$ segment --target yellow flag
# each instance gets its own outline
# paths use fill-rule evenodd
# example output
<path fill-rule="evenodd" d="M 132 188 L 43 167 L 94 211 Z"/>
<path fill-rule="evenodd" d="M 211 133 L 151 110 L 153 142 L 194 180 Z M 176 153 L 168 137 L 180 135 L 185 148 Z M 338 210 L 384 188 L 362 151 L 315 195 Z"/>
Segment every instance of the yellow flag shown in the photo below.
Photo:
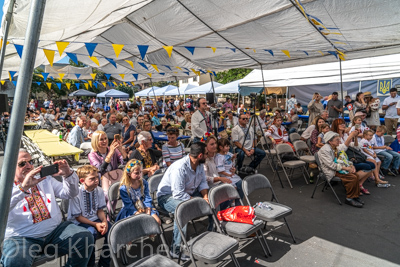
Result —
<path fill-rule="evenodd" d="M 163 47 L 167 52 L 169 56 L 170 58 L 172 53 L 173 47 L 173 46 L 163 46 Z"/>
<path fill-rule="evenodd" d="M 87 91 L 88 89 L 88 84 L 86 83 L 84 83 L 84 85 L 86 89 Z"/>
<path fill-rule="evenodd" d="M 56 43 L 58 50 L 60 57 L 64 51 L 69 44 L 69 42 L 65 42 L 57 41 Z"/>
<path fill-rule="evenodd" d="M 182 71 L 182 68 L 178 67 L 175 67 L 178 69 Z"/>
<path fill-rule="evenodd" d="M 344 56 L 340 54 L 338 54 L 339 58 L 344 61 L 346 60 Z"/>
<path fill-rule="evenodd" d="M 12 77 L 10 73 L 10 71 L 8 72 L 9 76 L 9 80 L 12 81 Z"/>
<path fill-rule="evenodd" d="M 69 91 L 70 89 L 71 83 L 65 83 L 67 88 L 68 88 Z"/>
<path fill-rule="evenodd" d="M 152 73 L 148 73 L 148 75 L 151 79 L 152 76 Z"/>
<path fill-rule="evenodd" d="M 102 82 L 102 84 L 106 89 L 106 82 Z"/>
<path fill-rule="evenodd" d="M 157 65 L 153 64 L 151 64 L 152 67 L 158 72 L 159 72 Z"/>
<path fill-rule="evenodd" d="M 51 66 L 53 66 L 54 57 L 55 55 L 55 51 L 51 50 L 43 49 L 43 51 Z"/>
<path fill-rule="evenodd" d="M 47 86 L 50 91 L 51 89 L 52 83 L 46 83 Z"/>
<path fill-rule="evenodd" d="M 119 85 L 115 82 L 112 83 L 116 86 L 117 86 Z"/>
<path fill-rule="evenodd" d="M 124 60 L 133 68 L 131 69 L 134 69 L 134 65 L 132 61 L 128 60 Z"/>
<path fill-rule="evenodd" d="M 90 74 L 93 80 L 95 80 L 96 74 L 97 73 L 92 73 Z"/>
<path fill-rule="evenodd" d="M 287 50 L 281 50 L 284 54 L 290 58 L 290 52 Z"/>
<path fill-rule="evenodd" d="M 200 76 L 200 71 L 196 71 L 195 69 L 191 68 L 191 69 L 193 72 L 194 73 L 199 76 Z"/>
<path fill-rule="evenodd" d="M 123 82 L 124 86 L 126 86 L 126 82 Z"/>
<path fill-rule="evenodd" d="M 175 71 L 172 73 L 176 74 L 179 73 Z"/>
<path fill-rule="evenodd" d="M 0 39 L 0 49 L 2 47 L 3 43 L 3 39 Z M 6 44 L 7 45 L 10 43 L 7 41 Z"/>
<path fill-rule="evenodd" d="M 322 55 L 323 55 L 325 54 L 321 51 L 317 51 Z"/>
<path fill-rule="evenodd" d="M 256 53 L 256 51 L 257 50 L 253 49 L 253 52 Z"/>
<path fill-rule="evenodd" d="M 119 44 L 112 44 L 113 48 L 117 58 L 118 58 L 120 53 L 122 50 L 124 46 L 125 45 Z"/>
<path fill-rule="evenodd" d="M 65 73 L 60 73 L 58 74 L 62 83 L 63 80 L 64 75 L 65 77 Z"/>
<path fill-rule="evenodd" d="M 208 70 L 207 71 L 207 72 L 212 74 L 212 71 Z"/>
<path fill-rule="evenodd" d="M 210 47 L 213 51 L 214 54 L 216 50 L 216 47 Z"/>
<path fill-rule="evenodd" d="M 91 88 L 92 86 L 92 81 L 90 80 L 88 80 L 88 82 L 90 86 Z"/>
<path fill-rule="evenodd" d="M 1 83 L 3 86 L 5 82 L 5 80 L 2 80 Z"/>
<path fill-rule="evenodd" d="M 119 75 L 123 80 L 125 76 L 125 74 L 119 74 Z"/>
<path fill-rule="evenodd" d="M 92 56 L 88 56 L 93 62 L 99 66 L 100 66 L 99 63 L 98 59 L 94 56 L 90 57 Z"/>
<path fill-rule="evenodd" d="M 131 82 L 131 85 L 134 86 L 136 84 L 133 82 Z"/>

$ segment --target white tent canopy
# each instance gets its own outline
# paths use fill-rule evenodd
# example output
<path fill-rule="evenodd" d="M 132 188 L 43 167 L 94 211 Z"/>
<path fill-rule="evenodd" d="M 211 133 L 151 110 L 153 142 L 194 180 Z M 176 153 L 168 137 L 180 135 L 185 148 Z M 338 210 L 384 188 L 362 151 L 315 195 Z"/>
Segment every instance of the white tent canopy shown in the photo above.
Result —
<path fill-rule="evenodd" d="M 135 92 L 135 97 L 141 97 L 154 96 L 153 92 L 158 89 L 160 88 L 158 87 L 152 86 L 154 87 L 147 88 L 136 93 Z"/>
<path fill-rule="evenodd" d="M 224 1 L 214 0 L 203 1 L 193 0 L 120 0 L 106 1 L 88 0 L 84 1 L 72 0 L 66 1 L 52 0 L 46 2 L 46 7 L 35 66 L 48 63 L 42 49 L 58 50 L 55 41 L 71 41 L 64 52 L 75 53 L 80 61 L 90 66 L 98 68 L 117 79 L 125 81 L 135 81 L 133 74 L 138 74 L 138 81 L 148 82 L 150 72 L 152 80 L 172 80 L 176 77 L 191 77 L 198 71 L 215 71 L 241 67 L 273 69 L 337 61 L 335 51 L 341 51 L 350 59 L 400 53 L 400 17 L 397 12 L 400 8 L 400 0 L 314 0 L 292 1 L 270 0 L 237 1 L 231 0 Z M 13 44 L 23 45 L 31 0 L 19 0 L 14 10 L 10 31 L 2 78 L 8 78 L 8 71 L 18 71 L 21 62 Z M 99 60 L 99 66 L 89 58 L 85 43 L 97 44 L 93 55 Z M 117 58 L 111 44 L 125 44 L 121 52 Z M 142 60 L 138 45 L 149 45 L 146 55 Z M 163 46 L 173 46 L 170 57 Z M 5 0 L 3 11 L 7 10 L 9 1 Z M 54 62 L 63 57 L 56 52 Z M 106 57 L 114 60 L 116 68 Z M 147 64 L 145 68 L 138 63 Z M 125 74 L 123 79 L 119 74 Z"/>
<path fill-rule="evenodd" d="M 223 85 L 217 82 L 209 82 L 200 86 L 192 88 L 187 88 L 184 92 L 185 95 L 197 94 L 201 94 L 212 93 L 213 91 L 213 87 L 214 85 L 214 89 L 220 86 L 222 86 Z"/>
<path fill-rule="evenodd" d="M 339 62 L 333 63 L 318 64 L 292 68 L 273 70 L 263 70 L 265 87 L 290 86 L 294 86 L 315 84 L 340 83 L 340 73 Z M 395 55 L 384 56 L 361 59 L 351 60 L 342 62 L 342 76 L 343 82 L 359 81 L 380 79 L 400 77 L 400 54 Z M 254 70 L 244 78 L 240 84 L 241 87 L 263 87 L 261 70 Z"/>
<path fill-rule="evenodd" d="M 218 86 L 220 87 L 215 88 L 215 93 L 220 94 L 226 94 L 235 93 L 235 94 L 239 93 L 239 85 L 242 81 L 242 79 L 238 80 L 228 83 L 224 85 Z"/>

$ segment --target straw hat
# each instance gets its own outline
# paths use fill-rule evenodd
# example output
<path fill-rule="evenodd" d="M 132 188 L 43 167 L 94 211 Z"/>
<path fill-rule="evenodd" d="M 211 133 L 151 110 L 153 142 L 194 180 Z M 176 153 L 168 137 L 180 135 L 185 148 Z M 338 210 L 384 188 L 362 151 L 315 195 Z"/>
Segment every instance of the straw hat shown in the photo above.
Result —
<path fill-rule="evenodd" d="M 364 93 L 364 97 L 372 97 L 371 91 L 370 93 L 369 91 Z"/>

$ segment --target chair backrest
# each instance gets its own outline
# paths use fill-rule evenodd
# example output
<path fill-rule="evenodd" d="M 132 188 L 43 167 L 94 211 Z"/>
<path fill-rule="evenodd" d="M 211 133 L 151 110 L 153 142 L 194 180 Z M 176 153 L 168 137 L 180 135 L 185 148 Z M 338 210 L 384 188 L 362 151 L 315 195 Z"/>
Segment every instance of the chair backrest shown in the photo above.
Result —
<path fill-rule="evenodd" d="M 249 195 L 254 191 L 258 189 L 271 188 L 273 188 L 272 187 L 267 177 L 261 174 L 253 174 L 255 175 L 250 175 L 245 177 L 242 184 L 242 188 L 245 195 Z"/>
<path fill-rule="evenodd" d="M 108 191 L 107 193 L 108 197 L 108 201 L 114 201 L 118 200 L 119 196 L 119 192 L 120 184 L 119 182 L 116 182 L 110 186 Z"/>
<path fill-rule="evenodd" d="M 159 185 L 164 175 L 165 174 L 161 173 L 159 174 L 155 174 L 150 177 L 147 182 L 148 182 L 149 188 L 149 193 L 152 194 L 157 191 Z"/>
<path fill-rule="evenodd" d="M 80 149 L 85 150 L 90 150 L 92 149 L 91 144 L 90 142 L 84 142 L 80 145 Z"/>
<path fill-rule="evenodd" d="M 294 143 L 293 144 L 294 147 L 296 152 L 299 154 L 301 154 L 298 152 L 303 152 L 303 151 L 307 153 L 311 151 L 310 150 L 306 143 L 304 141 L 300 140 L 299 140 Z"/>
<path fill-rule="evenodd" d="M 66 220 L 68 215 L 69 205 L 69 199 L 62 199 L 60 205 L 60 209 L 62 213 L 64 221 L 65 220 Z"/>
<path fill-rule="evenodd" d="M 319 173 L 321 175 L 323 176 L 321 177 L 325 177 L 325 175 L 322 169 L 322 166 L 320 161 L 319 158 L 318 152 L 314 154 L 315 160 L 318 167 Z"/>
<path fill-rule="evenodd" d="M 385 135 L 383 136 L 385 145 L 387 145 L 387 146 L 391 144 L 396 139 L 394 138 L 390 135 Z"/>
<path fill-rule="evenodd" d="M 138 214 L 140 215 L 131 216 L 125 219 L 119 221 L 114 224 L 111 228 L 109 232 L 108 239 L 109 244 L 111 248 L 111 255 L 114 260 L 120 249 L 125 245 L 142 237 L 153 235 L 161 234 L 161 230 L 160 227 L 156 221 L 152 216 L 145 214 Z"/>
<path fill-rule="evenodd" d="M 222 203 L 229 200 L 239 199 L 240 197 L 237 190 L 236 189 L 233 185 L 229 184 L 224 184 L 216 186 L 215 186 L 210 189 L 209 194 L 209 201 L 212 208 L 217 209 L 218 206 Z"/>
<path fill-rule="evenodd" d="M 300 140 L 300 136 L 299 134 L 294 132 L 295 133 L 291 133 L 289 137 L 290 137 L 290 141 L 293 143 L 298 140 Z"/>
<path fill-rule="evenodd" d="M 275 150 L 276 148 L 277 155 L 280 155 L 286 153 L 294 153 L 292 147 L 290 145 L 283 143 L 284 144 L 280 144 L 276 145 Z"/>
<path fill-rule="evenodd" d="M 182 202 L 176 207 L 175 214 L 175 218 L 178 223 L 179 228 L 183 228 L 190 221 L 197 218 L 212 214 L 212 211 L 209 204 L 202 198 L 198 197 L 195 197 L 187 201 Z"/>

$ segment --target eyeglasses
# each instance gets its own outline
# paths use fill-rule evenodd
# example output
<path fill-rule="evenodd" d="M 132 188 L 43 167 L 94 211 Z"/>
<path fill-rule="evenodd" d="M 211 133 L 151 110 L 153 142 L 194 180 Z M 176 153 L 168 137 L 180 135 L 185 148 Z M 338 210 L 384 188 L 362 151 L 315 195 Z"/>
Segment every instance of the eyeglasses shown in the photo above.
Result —
<path fill-rule="evenodd" d="M 243 120 L 248 120 L 248 118 L 240 118 Z"/>
<path fill-rule="evenodd" d="M 205 102 L 203 102 L 199 104 L 203 105 L 206 105 L 208 103 Z"/>
<path fill-rule="evenodd" d="M 18 167 L 22 168 L 28 163 L 31 165 L 33 165 L 34 161 L 32 160 L 28 160 L 30 161 L 22 161 L 17 164 Z"/>
<path fill-rule="evenodd" d="M 128 119 L 123 119 L 123 121 L 128 121 Z"/>

